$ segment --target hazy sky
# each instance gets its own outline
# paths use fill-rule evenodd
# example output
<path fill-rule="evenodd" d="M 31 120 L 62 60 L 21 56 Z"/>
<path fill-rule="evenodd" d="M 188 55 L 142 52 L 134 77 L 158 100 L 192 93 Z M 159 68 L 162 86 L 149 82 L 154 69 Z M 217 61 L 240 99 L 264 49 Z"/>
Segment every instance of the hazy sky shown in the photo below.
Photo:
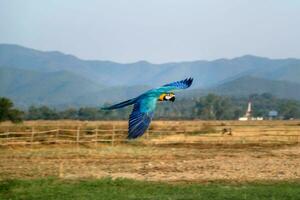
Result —
<path fill-rule="evenodd" d="M 246 54 L 251 54 L 276 58 L 289 57 L 300 57 L 300 0 L 0 0 L 0 43 L 12 43 L 43 50 L 57 50 L 86 59 L 94 59 L 109 60 L 121 62 L 132 62 L 140 60 L 146 60 L 157 63 L 173 61 L 207 59 L 209 60 L 224 57 L 234 57 Z"/>

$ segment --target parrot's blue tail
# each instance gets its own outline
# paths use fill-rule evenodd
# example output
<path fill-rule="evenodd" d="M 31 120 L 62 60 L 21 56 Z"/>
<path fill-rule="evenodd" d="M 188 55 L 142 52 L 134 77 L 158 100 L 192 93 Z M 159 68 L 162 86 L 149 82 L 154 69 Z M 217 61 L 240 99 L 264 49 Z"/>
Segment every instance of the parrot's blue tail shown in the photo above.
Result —
<path fill-rule="evenodd" d="M 135 98 L 133 99 L 131 99 L 117 104 L 107 107 L 103 107 L 100 109 L 105 110 L 109 110 L 116 109 L 128 106 L 133 104 L 136 103 L 137 99 Z"/>

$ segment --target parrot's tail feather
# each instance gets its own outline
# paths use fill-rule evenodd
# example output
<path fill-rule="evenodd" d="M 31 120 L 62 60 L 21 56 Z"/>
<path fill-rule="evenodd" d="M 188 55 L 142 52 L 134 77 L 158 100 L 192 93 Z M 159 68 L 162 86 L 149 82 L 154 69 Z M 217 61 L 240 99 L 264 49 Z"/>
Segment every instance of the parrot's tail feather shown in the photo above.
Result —
<path fill-rule="evenodd" d="M 116 109 L 128 106 L 133 104 L 136 103 L 136 98 L 132 99 L 116 104 L 108 107 L 103 107 L 100 109 L 105 110 L 109 110 Z"/>

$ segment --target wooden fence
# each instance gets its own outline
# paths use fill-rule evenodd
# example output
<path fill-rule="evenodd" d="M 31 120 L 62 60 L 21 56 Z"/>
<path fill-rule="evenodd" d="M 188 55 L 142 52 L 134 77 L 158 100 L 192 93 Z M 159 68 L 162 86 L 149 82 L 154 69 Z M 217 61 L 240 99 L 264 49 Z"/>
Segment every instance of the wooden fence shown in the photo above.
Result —
<path fill-rule="evenodd" d="M 110 129 L 101 129 L 97 128 L 91 129 L 85 129 L 80 127 L 67 129 L 65 128 L 60 128 L 48 130 L 36 130 L 32 127 L 30 131 L 9 131 L 0 133 L 0 146 L 10 145 L 25 144 L 25 145 L 46 144 L 93 144 L 96 146 L 100 143 L 107 143 L 113 146 L 118 143 L 123 143 L 127 142 L 127 129 L 121 129 L 114 126 Z M 250 135 L 251 131 L 245 131 L 243 135 L 224 135 L 220 133 L 208 134 L 198 134 L 196 130 L 191 131 L 183 130 L 148 130 L 142 138 L 142 141 L 146 143 L 156 144 L 189 143 L 204 143 L 212 144 L 210 143 L 218 144 L 237 143 L 241 144 L 250 143 L 300 143 L 300 134 L 298 131 L 293 134 L 284 133 L 284 129 L 282 132 L 285 134 L 278 134 L 279 130 L 273 130 L 266 133 L 261 133 L 258 135 Z M 272 131 L 276 131 L 276 134 L 272 133 Z"/>
<path fill-rule="evenodd" d="M 115 142 L 121 142 L 125 141 L 125 134 L 121 134 L 117 132 L 123 131 L 121 132 L 128 131 L 124 129 L 116 129 L 114 128 L 110 130 L 102 130 L 97 128 L 93 130 L 89 129 L 82 129 L 79 127 L 75 129 L 55 129 L 43 131 L 37 131 L 33 128 L 29 131 L 19 131 L 17 132 L 11 131 L 0 133 L 0 145 L 26 144 L 31 144 L 29 145 L 38 144 L 51 144 L 55 143 L 59 144 L 62 143 L 66 143 L 70 144 L 72 143 L 77 144 L 90 143 L 94 143 L 96 144 L 101 142 L 110 143 L 114 145 Z"/>

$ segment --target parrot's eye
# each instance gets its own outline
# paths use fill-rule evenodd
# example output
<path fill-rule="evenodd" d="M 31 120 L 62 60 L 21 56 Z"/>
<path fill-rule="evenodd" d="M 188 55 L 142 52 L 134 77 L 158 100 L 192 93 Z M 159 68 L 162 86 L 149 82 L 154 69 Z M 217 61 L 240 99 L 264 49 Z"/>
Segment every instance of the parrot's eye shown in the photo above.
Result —
<path fill-rule="evenodd" d="M 170 97 L 168 94 L 163 98 L 166 100 L 168 100 Z"/>
<path fill-rule="evenodd" d="M 175 99 L 175 94 L 173 93 L 165 93 L 161 95 L 158 99 L 158 101 L 172 101 L 172 103 Z"/>
<path fill-rule="evenodd" d="M 175 95 L 172 93 L 168 94 L 164 97 L 165 100 L 170 101 L 174 101 L 175 99 Z"/>

